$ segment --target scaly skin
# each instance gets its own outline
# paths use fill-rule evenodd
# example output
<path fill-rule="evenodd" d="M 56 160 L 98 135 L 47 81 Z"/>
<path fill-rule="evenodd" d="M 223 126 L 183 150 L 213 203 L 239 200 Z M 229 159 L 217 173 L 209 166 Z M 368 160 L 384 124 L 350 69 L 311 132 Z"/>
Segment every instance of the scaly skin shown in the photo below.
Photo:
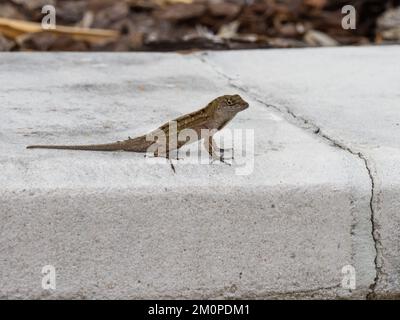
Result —
<path fill-rule="evenodd" d="M 238 95 L 224 95 L 213 100 L 205 107 L 199 110 L 177 118 L 170 122 L 176 122 L 176 130 L 170 131 L 171 127 L 169 122 L 148 134 L 134 138 L 107 144 L 81 145 L 32 145 L 26 148 L 31 149 L 35 148 L 52 149 L 80 150 L 95 151 L 113 151 L 146 152 L 151 148 L 155 156 L 161 156 L 169 158 L 171 151 L 178 149 L 187 143 L 195 142 L 196 140 L 184 141 L 180 141 L 176 138 L 183 130 L 188 129 L 194 130 L 197 134 L 197 140 L 201 137 L 201 130 L 208 130 L 209 134 L 204 142 L 206 149 L 212 157 L 224 162 L 223 154 L 224 150 L 216 147 L 214 140 L 212 136 L 218 131 L 222 129 L 228 122 L 232 120 L 237 113 L 248 108 L 249 104 Z M 165 138 L 162 143 L 158 140 L 147 141 L 146 137 L 155 136 L 160 132 L 164 134 Z M 221 152 L 221 156 L 216 156 L 216 150 Z"/>

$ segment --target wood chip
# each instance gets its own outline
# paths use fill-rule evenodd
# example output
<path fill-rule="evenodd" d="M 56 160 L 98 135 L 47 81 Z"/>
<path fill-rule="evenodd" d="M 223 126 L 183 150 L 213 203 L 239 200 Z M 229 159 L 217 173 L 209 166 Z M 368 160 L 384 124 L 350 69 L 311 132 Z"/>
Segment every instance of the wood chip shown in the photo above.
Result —
<path fill-rule="evenodd" d="M 118 32 L 113 30 L 93 29 L 89 29 L 76 27 L 62 26 L 57 25 L 56 29 L 43 29 L 41 24 L 37 23 L 5 18 L 0 18 L 0 33 L 12 39 L 16 39 L 22 35 L 27 34 L 36 33 L 40 33 L 60 35 L 68 35 L 73 37 L 74 39 L 87 41 L 95 43 L 102 42 L 106 40 L 115 39 L 119 36 Z"/>

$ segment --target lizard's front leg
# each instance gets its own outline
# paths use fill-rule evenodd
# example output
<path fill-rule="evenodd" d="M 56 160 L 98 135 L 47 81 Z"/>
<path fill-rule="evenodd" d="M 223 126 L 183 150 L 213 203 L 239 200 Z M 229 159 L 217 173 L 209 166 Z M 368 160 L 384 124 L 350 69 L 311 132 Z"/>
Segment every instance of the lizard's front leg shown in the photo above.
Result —
<path fill-rule="evenodd" d="M 226 160 L 224 157 L 224 151 L 226 150 L 222 149 L 218 148 L 215 141 L 212 136 L 208 136 L 210 137 L 204 139 L 204 145 L 205 147 L 212 159 L 222 161 L 220 162 L 224 163 L 228 165 L 232 165 L 224 160 Z M 216 150 L 217 148 L 220 152 L 220 155 L 216 154 Z"/>
<path fill-rule="evenodd" d="M 229 159 L 232 160 L 234 159 L 233 150 L 235 149 L 231 148 L 221 148 L 215 147 L 215 144 L 213 144 L 214 151 L 216 149 L 224 158 L 224 159 L 228 159 L 226 158 L 224 156 L 224 154 L 228 152 L 231 152 L 232 153 L 232 157 L 230 158 Z"/>

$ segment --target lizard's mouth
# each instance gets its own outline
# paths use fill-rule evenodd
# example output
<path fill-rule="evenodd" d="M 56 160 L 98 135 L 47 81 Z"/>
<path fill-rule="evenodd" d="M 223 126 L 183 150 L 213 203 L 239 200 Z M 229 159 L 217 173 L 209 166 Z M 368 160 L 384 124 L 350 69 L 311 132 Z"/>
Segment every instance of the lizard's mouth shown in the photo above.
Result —
<path fill-rule="evenodd" d="M 249 103 L 246 102 L 242 104 L 242 110 L 244 110 L 248 108 L 249 107 Z"/>

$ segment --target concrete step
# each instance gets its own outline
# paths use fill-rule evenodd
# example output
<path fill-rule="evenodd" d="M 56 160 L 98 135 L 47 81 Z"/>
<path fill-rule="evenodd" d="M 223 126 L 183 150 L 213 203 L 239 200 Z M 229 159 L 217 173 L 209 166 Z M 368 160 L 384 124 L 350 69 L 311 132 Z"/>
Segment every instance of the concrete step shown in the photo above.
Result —
<path fill-rule="evenodd" d="M 392 295 L 398 293 L 395 233 L 398 228 L 396 208 L 397 181 L 383 187 L 383 168 L 396 174 L 394 159 L 399 149 L 394 139 L 398 127 L 389 128 L 383 124 L 396 120 L 394 82 L 400 74 L 389 67 L 400 49 L 393 47 L 381 49 L 366 48 L 254 51 L 199 53 L 189 55 L 146 53 L 44 54 L 20 53 L 0 54 L 0 100 L 2 108 L 0 131 L 0 229 L 0 298 L 364 298 L 373 294 Z M 223 142 L 245 152 L 237 152 L 232 166 L 215 162 L 210 164 L 203 151 L 198 159 L 194 152 L 202 145 L 191 145 L 191 155 L 174 161 L 175 173 L 166 159 L 147 158 L 140 154 L 120 152 L 97 152 L 24 149 L 29 144 L 79 144 L 111 142 L 146 133 L 173 118 L 200 108 L 219 95 L 238 93 L 251 104 L 220 133 Z M 52 265 L 56 275 L 56 288 L 48 290 L 42 286 L 42 267 Z M 356 288 L 346 282 L 348 270 L 355 272 Z M 382 110 L 362 109 L 363 102 L 371 101 Z M 382 267 L 374 263 L 378 250 L 379 261 L 389 261 Z M 355 80 L 350 87 L 350 78 L 342 78 L 346 70 Z M 364 76 L 373 67 L 374 78 Z M 391 156 L 387 157 L 386 147 L 392 148 Z M 374 74 L 378 69 L 384 72 L 381 76 Z M 389 86 L 381 77 L 389 77 Z"/>

